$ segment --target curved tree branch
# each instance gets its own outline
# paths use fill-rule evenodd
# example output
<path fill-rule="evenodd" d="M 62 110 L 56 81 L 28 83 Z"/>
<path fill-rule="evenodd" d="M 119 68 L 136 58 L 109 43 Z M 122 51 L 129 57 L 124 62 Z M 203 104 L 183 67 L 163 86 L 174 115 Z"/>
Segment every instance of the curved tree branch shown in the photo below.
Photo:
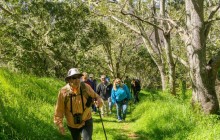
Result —
<path fill-rule="evenodd" d="M 214 21 L 220 20 L 220 18 L 213 19 L 214 16 L 220 8 L 220 3 L 219 5 L 212 9 L 207 21 L 205 23 L 205 37 L 207 37 L 209 33 L 213 20 Z"/>
<path fill-rule="evenodd" d="M 152 23 L 148 21 L 143 19 L 136 15 L 132 13 L 125 12 L 124 10 L 121 10 L 121 13 L 124 15 L 129 15 L 133 17 L 134 17 L 140 21 L 144 22 L 150 25 L 159 29 L 163 31 L 163 28 L 160 27 L 155 24 Z"/>
<path fill-rule="evenodd" d="M 120 23 L 132 31 L 133 31 L 138 34 L 141 35 L 140 31 L 139 31 L 127 23 L 123 21 L 112 15 L 110 17 L 114 20 L 118 22 L 119 23 Z"/>
<path fill-rule="evenodd" d="M 179 57 L 174 54 L 172 54 L 173 58 L 177 59 L 177 60 L 187 68 L 189 68 L 189 65 L 186 61 Z"/>

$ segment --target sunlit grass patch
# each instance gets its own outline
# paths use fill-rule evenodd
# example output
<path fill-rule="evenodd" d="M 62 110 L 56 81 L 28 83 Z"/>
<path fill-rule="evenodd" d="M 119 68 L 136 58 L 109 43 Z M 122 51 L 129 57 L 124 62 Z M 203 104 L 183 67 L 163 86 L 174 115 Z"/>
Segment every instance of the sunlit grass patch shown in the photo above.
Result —
<path fill-rule="evenodd" d="M 65 139 L 70 136 L 68 135 L 64 137 L 59 134 L 56 127 L 54 126 L 53 121 L 54 108 L 58 91 L 61 86 L 63 82 L 59 82 L 51 78 L 37 78 L 33 76 L 29 76 L 21 74 L 16 74 L 16 76 L 10 72 L 6 70 L 0 70 L 0 85 L 1 89 L 2 89 L 0 93 L 1 97 L 1 119 L 5 125 L 1 129 L 0 138 L 1 136 L 5 139 L 16 139 L 16 137 L 19 139 L 50 139 L 50 137 L 54 139 Z M 38 86 L 42 84 L 44 86 Z M 8 131 L 4 131 L 7 129 Z"/>
<path fill-rule="evenodd" d="M 185 130 L 184 120 L 182 120 L 184 115 L 183 116 L 181 112 L 181 118 L 176 111 L 176 110 L 180 110 L 182 109 L 177 102 L 173 97 L 168 98 L 161 93 L 157 93 L 157 94 L 153 101 L 152 100 L 151 96 L 144 96 L 152 93 L 143 92 L 141 93 L 146 95 L 142 96 L 144 101 L 141 102 L 136 108 L 132 114 L 133 117 L 136 118 L 136 122 L 132 124 L 132 128 L 134 128 L 136 132 L 137 133 L 143 137 L 146 136 L 151 139 L 162 139 L 172 137 L 173 139 L 177 132 L 181 134 L 181 130 Z M 184 108 L 182 112 L 185 112 Z"/>

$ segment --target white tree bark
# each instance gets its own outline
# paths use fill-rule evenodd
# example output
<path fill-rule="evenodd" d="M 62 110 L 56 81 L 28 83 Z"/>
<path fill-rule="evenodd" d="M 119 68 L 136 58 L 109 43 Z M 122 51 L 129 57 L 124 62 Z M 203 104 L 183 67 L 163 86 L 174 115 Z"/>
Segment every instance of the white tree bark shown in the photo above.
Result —
<path fill-rule="evenodd" d="M 203 8 L 204 4 L 204 0 L 186 0 L 186 5 L 187 25 L 188 33 L 190 38 L 189 42 L 186 42 L 187 46 L 187 52 L 190 69 L 193 90 L 192 101 L 194 103 L 199 103 L 201 106 L 204 113 L 209 114 L 217 113 L 218 109 L 219 111 L 219 106 L 216 94 L 215 87 L 215 81 L 216 77 L 214 77 L 213 72 L 212 66 L 208 64 L 207 65 L 206 54 L 206 31 L 204 19 L 204 10 Z"/>

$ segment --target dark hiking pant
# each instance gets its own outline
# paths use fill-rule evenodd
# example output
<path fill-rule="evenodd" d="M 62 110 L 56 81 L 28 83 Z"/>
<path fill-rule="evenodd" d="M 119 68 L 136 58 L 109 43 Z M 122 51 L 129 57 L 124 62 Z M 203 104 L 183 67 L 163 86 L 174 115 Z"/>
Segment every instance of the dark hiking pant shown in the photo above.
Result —
<path fill-rule="evenodd" d="M 140 102 L 139 101 L 139 94 L 138 96 L 139 92 L 140 91 L 136 91 L 134 94 L 134 103 Z"/>
<path fill-rule="evenodd" d="M 73 128 L 68 126 L 69 131 L 70 129 L 71 135 L 73 140 L 81 140 L 81 133 L 82 135 L 83 140 L 92 140 L 93 126 L 93 119 L 90 119 L 86 121 L 84 126 L 81 128 Z"/>

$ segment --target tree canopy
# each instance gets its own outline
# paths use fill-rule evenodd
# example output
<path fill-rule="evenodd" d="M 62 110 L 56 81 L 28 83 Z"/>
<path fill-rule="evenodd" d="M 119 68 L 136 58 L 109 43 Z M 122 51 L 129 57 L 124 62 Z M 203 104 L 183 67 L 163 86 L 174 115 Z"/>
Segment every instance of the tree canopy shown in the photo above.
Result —
<path fill-rule="evenodd" d="M 177 85 L 183 81 L 187 81 L 186 86 L 193 89 L 193 104 L 199 103 L 205 113 L 217 113 L 219 107 L 215 87 L 216 78 L 219 74 L 220 60 L 219 40 L 218 27 L 220 14 L 219 13 L 220 6 L 218 0 L 211 0 L 207 1 L 201 0 L 172 0 L 168 1 L 164 0 L 136 0 L 104 1 L 82 1 L 78 0 L 46 1 L 27 1 L 23 0 L 17 1 L 10 0 L 0 2 L 0 52 L 1 66 L 5 66 L 14 70 L 41 76 L 54 76 L 60 78 L 64 76 L 69 68 L 73 67 L 77 67 L 89 73 L 93 73 L 98 76 L 102 74 L 110 75 L 113 79 L 117 77 L 122 78 L 127 75 L 141 79 L 143 87 L 160 87 L 164 90 L 169 90 L 172 95 L 176 96 Z"/>

